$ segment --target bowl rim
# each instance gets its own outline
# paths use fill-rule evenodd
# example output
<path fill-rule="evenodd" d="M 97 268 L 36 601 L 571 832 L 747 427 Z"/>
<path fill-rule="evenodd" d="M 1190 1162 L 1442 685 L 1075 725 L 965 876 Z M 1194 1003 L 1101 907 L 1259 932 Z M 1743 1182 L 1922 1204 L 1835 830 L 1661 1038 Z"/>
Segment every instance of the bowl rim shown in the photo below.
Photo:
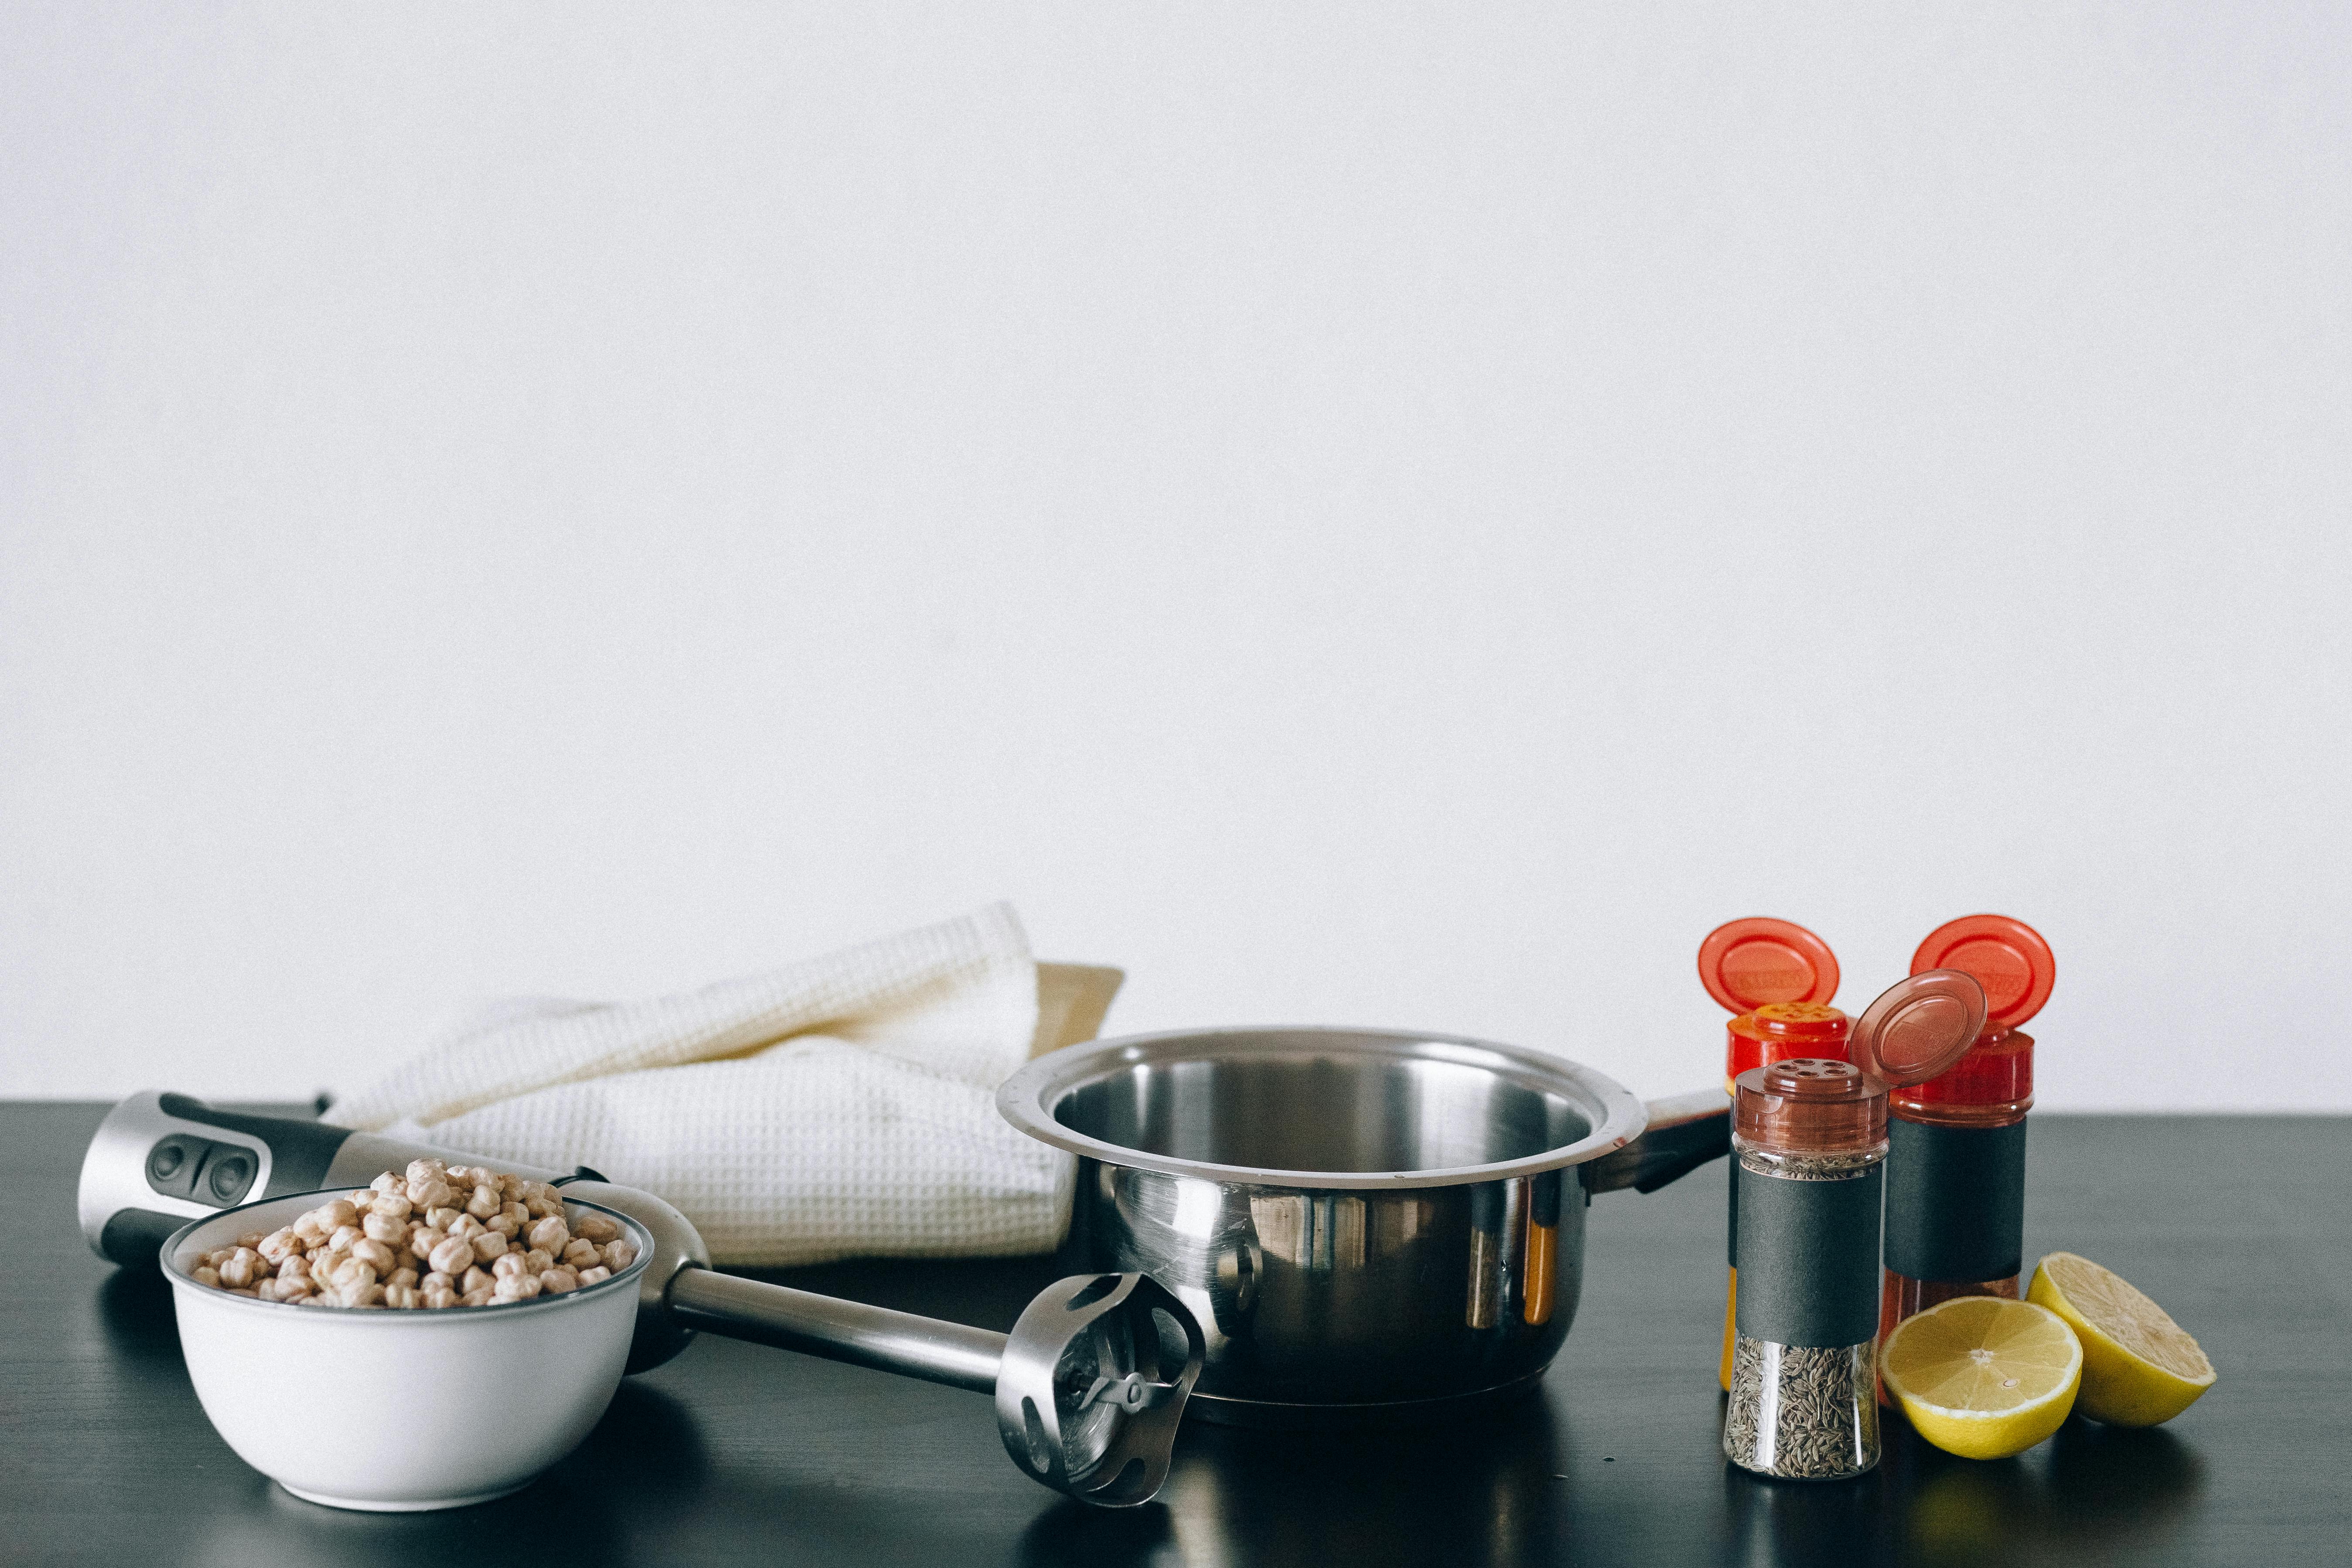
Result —
<path fill-rule="evenodd" d="M 300 1199 L 326 1200 L 348 1196 L 357 1189 L 349 1184 L 267 1196 L 194 1219 L 167 1237 L 159 1249 L 159 1264 L 176 1293 L 194 1292 L 199 1300 L 219 1301 L 234 1308 L 301 1312 L 303 1321 L 383 1321 L 406 1324 L 478 1321 L 486 1314 L 561 1310 L 624 1287 L 634 1296 L 637 1280 L 651 1264 L 655 1248 L 650 1231 L 632 1216 L 604 1205 L 566 1196 L 564 1203 L 588 1208 L 621 1223 L 637 1243 L 637 1255 L 629 1268 L 598 1282 L 559 1295 L 467 1308 L 404 1310 L 340 1308 L 323 1310 L 292 1302 L 268 1301 L 202 1285 L 178 1266 L 176 1256 L 197 1230 L 249 1211 Z"/>
<path fill-rule="evenodd" d="M 1440 1032 L 1332 1026 L 1240 1026 L 1140 1034 L 1075 1045 L 1033 1059 L 1005 1080 L 995 1094 L 998 1110 L 1013 1126 L 1045 1143 L 1103 1163 L 1228 1184 L 1324 1191 L 1383 1191 L 1468 1184 L 1536 1175 L 1591 1161 L 1629 1144 L 1647 1128 L 1645 1102 L 1602 1073 L 1550 1052 Z M 1213 1163 L 1126 1146 L 1079 1132 L 1055 1119 L 1051 1102 L 1080 1088 L 1132 1068 L 1250 1057 L 1351 1056 L 1445 1062 L 1485 1070 L 1527 1089 L 1574 1100 L 1595 1114 L 1591 1131 L 1579 1141 L 1519 1159 L 1472 1165 L 1383 1172 L 1317 1171 Z"/>

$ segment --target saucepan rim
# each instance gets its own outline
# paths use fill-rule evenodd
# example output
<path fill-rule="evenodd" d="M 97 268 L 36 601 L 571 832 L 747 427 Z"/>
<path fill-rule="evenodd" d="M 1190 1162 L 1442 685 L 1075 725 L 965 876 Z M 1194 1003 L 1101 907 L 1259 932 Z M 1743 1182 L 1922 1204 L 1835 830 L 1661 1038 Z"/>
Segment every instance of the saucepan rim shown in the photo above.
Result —
<path fill-rule="evenodd" d="M 998 1110 L 1014 1127 L 1049 1145 L 1107 1163 L 1223 1183 L 1318 1190 L 1370 1191 L 1467 1184 L 1529 1176 L 1583 1163 L 1626 1146 L 1645 1131 L 1648 1115 L 1643 1100 L 1605 1075 L 1565 1058 L 1530 1048 L 1438 1032 L 1324 1026 L 1250 1026 L 1154 1032 L 1074 1045 L 1031 1061 L 1003 1082 L 995 1095 Z M 1464 1166 L 1387 1172 L 1310 1171 L 1212 1163 L 1122 1145 L 1081 1133 L 1055 1120 L 1051 1106 L 1070 1092 L 1133 1067 L 1252 1057 L 1309 1057 L 1349 1055 L 1440 1061 L 1482 1069 L 1527 1089 L 1571 1100 L 1592 1121 L 1592 1131 L 1576 1142 L 1510 1161 Z"/>

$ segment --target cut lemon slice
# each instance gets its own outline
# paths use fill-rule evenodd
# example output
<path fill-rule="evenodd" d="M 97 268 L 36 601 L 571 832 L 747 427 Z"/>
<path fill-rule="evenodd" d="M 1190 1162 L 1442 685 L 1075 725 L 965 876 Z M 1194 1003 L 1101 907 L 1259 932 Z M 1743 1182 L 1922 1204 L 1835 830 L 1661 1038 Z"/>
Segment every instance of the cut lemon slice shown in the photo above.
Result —
<path fill-rule="evenodd" d="M 2061 1426 L 2074 1405 L 2083 1376 L 2084 1350 L 2074 1332 L 2054 1311 L 2028 1302 L 1990 1298 L 1961 1298 L 1941 1303 L 1901 1322 L 1885 1340 L 1881 1365 L 1884 1380 L 1916 1431 L 1939 1448 L 1973 1459 L 2012 1456 L 2042 1441 Z"/>
<path fill-rule="evenodd" d="M 2105 1268 L 2074 1254 L 2060 1252 L 2045 1256 L 2034 1275 L 2027 1297 L 2058 1313 L 2081 1338 L 2085 1357 L 2081 1402 L 2085 1415 L 2123 1426 L 2153 1426 L 2179 1414 L 2213 1384 L 2217 1373 L 2199 1344 L 2147 1296 Z"/>

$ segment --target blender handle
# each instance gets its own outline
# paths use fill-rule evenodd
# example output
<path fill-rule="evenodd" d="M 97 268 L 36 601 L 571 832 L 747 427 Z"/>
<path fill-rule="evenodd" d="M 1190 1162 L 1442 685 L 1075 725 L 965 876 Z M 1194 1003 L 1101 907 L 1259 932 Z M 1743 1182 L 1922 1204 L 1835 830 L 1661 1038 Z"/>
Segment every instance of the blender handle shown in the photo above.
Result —
<path fill-rule="evenodd" d="M 1631 1188 L 1644 1194 L 1652 1193 L 1729 1151 L 1729 1105 L 1720 1090 L 1706 1089 L 1647 1102 L 1648 1121 L 1644 1132 L 1628 1143 L 1578 1168 L 1588 1194 Z"/>
<path fill-rule="evenodd" d="M 667 1297 L 669 1311 L 685 1327 L 987 1394 L 994 1391 L 1009 1336 L 1002 1333 L 721 1273 L 702 1265 L 688 1265 L 670 1279 Z"/>

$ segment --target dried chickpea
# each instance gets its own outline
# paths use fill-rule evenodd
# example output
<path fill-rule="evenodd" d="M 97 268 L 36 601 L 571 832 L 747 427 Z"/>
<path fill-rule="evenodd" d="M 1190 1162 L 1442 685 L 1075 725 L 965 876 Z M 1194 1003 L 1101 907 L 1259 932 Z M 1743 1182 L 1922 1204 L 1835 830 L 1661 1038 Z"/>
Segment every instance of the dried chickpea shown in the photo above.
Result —
<path fill-rule="evenodd" d="M 327 1200 L 273 1233 L 252 1233 L 192 1258 L 189 1276 L 201 1285 L 273 1303 L 407 1310 L 529 1300 L 598 1284 L 635 1261 L 636 1249 L 613 1220 L 592 1213 L 572 1220 L 558 1188 L 531 1178 L 420 1158 L 402 1173 L 382 1172 L 369 1185 Z"/>
<path fill-rule="evenodd" d="M 498 1300 L 504 1301 L 528 1300 L 534 1299 L 541 1294 L 542 1288 L 539 1278 L 527 1274 L 506 1277 L 498 1282 L 494 1293 Z"/>
<path fill-rule="evenodd" d="M 473 1257 L 471 1243 L 464 1237 L 452 1236 L 446 1237 L 433 1248 L 428 1259 L 434 1271 L 448 1275 L 456 1275 L 467 1268 Z"/>

